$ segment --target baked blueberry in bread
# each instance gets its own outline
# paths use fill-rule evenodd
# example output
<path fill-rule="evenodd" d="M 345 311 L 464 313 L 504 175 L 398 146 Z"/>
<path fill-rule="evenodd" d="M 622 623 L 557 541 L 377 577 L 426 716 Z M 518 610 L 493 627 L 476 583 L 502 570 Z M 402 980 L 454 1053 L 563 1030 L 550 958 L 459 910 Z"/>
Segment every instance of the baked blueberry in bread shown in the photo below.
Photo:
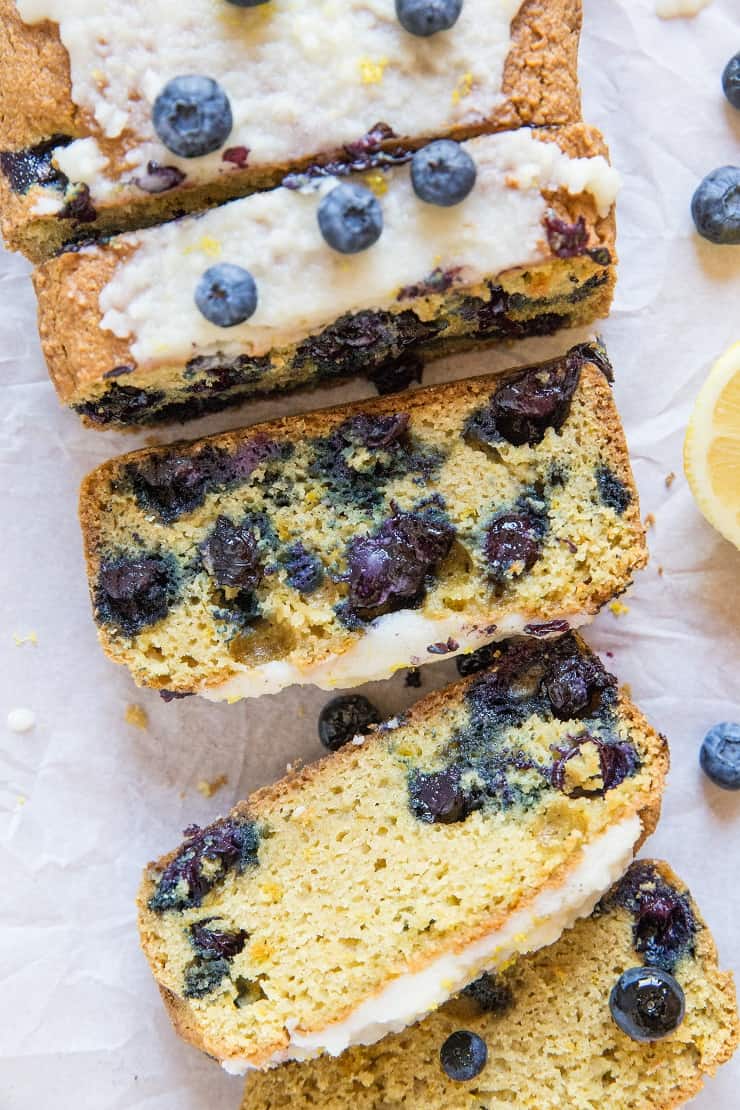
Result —
<path fill-rule="evenodd" d="M 354 1047 L 335 1060 L 326 1057 L 248 1078 L 241 1110 L 321 1109 L 329 1110 L 457 1110 L 500 1110 L 511 1105 L 549 1110 L 583 1106 L 617 1110 L 673 1110 L 696 1094 L 709 1076 L 734 1053 L 738 1040 L 738 1014 L 732 975 L 719 969 L 713 939 L 686 887 L 664 862 L 642 860 L 635 862 L 588 918 L 579 921 L 552 946 L 520 959 L 495 976 L 486 975 L 418 1025 L 369 1047 Z M 638 999 L 631 1018 L 658 1025 L 652 1040 L 644 1043 L 621 1031 L 613 1019 L 609 999 L 619 976 L 632 972 L 640 979 L 668 979 L 670 993 Z M 685 1011 L 678 1024 L 669 1002 L 677 990 Z"/>
<path fill-rule="evenodd" d="M 321 762 L 258 792 L 210 827 L 189 829 L 181 846 L 148 868 L 139 896 L 141 942 L 176 1027 L 183 1036 L 236 1072 L 327 1053 L 337 1055 L 353 1044 L 371 1043 L 412 1023 L 488 971 L 551 942 L 592 907 L 630 863 L 634 851 L 655 825 L 668 757 L 664 744 L 582 640 L 572 633 L 551 642 L 521 639 L 502 644 L 489 669 L 419 701 L 409 713 L 361 734 Z"/>
<path fill-rule="evenodd" d="M 420 359 L 498 340 L 552 333 L 561 327 L 589 322 L 608 313 L 615 277 L 613 201 L 618 183 L 599 133 L 580 124 L 565 128 L 497 133 L 460 144 L 431 142 L 410 163 L 347 178 L 305 175 L 282 187 L 228 203 L 214 210 L 62 254 L 40 267 L 35 276 L 43 350 L 59 397 L 92 427 L 119 427 L 194 417 L 257 396 L 357 375 L 368 376 L 382 392 L 417 373 Z"/>
<path fill-rule="evenodd" d="M 638 500 L 609 383 L 603 348 L 587 344 L 550 363 L 284 419 L 195 441 L 140 451 L 106 462 L 83 483 L 80 506 L 92 602 L 102 646 L 112 659 L 129 667 L 137 683 L 180 694 L 196 692 L 220 701 L 269 693 L 298 682 L 329 688 L 353 686 L 521 632 L 543 638 L 582 624 L 625 588 L 646 557 Z"/>
<path fill-rule="evenodd" d="M 163 5 L 141 0 L 0 0 L 0 207 L 5 242 L 37 262 L 73 241 L 152 224 L 278 183 L 288 172 L 328 165 L 369 170 L 397 163 L 429 138 L 458 138 L 525 125 L 555 125 L 578 121 L 580 109 L 576 61 L 581 18 L 581 0 L 464 0 L 429 32 L 429 0 L 416 3 L 414 13 L 390 0 L 334 0 L 319 7 L 310 0 L 271 0 L 256 5 L 228 0 L 191 0 Z"/>

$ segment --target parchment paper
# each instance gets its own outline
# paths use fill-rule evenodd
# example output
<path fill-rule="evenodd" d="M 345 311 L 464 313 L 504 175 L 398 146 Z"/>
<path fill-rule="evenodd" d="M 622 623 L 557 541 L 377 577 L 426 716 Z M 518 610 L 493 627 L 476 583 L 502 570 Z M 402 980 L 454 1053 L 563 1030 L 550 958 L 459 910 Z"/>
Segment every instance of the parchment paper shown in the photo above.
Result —
<path fill-rule="evenodd" d="M 43 365 L 36 336 L 29 268 L 18 256 L 0 256 L 0 358 L 4 383 L 1 422 L 3 619 L 0 629 L 0 859 L 0 1108 L 10 1110 L 238 1110 L 242 1082 L 176 1039 L 137 944 L 133 900 L 143 864 L 176 844 L 186 823 L 210 821 L 256 787 L 279 775 L 289 760 L 317 758 L 316 717 L 327 695 L 306 689 L 227 707 L 192 699 L 165 705 L 154 693 L 136 690 L 126 671 L 104 660 L 90 616 L 76 515 L 76 491 L 83 474 L 106 457 L 134 448 L 142 438 L 82 430 L 74 416 L 59 409 Z M 702 777 L 696 760 L 707 727 L 740 714 L 740 555 L 702 521 L 682 475 L 681 446 L 690 406 L 713 359 L 740 336 L 740 248 L 713 247 L 694 236 L 688 206 L 695 185 L 708 170 L 740 158 L 740 116 L 723 100 L 720 71 L 740 43 L 739 0 L 716 0 L 694 20 L 660 22 L 650 0 L 587 0 L 582 60 L 585 117 L 603 128 L 625 182 L 619 206 L 621 274 L 614 312 L 602 329 L 617 371 L 616 393 L 628 433 L 643 509 L 656 519 L 649 533 L 652 561 L 627 599 L 627 615 L 602 614 L 589 634 L 654 722 L 672 741 L 673 765 L 660 828 L 647 851 L 667 858 L 692 887 L 717 937 L 723 963 L 740 970 L 738 852 L 740 848 L 740 797 L 719 791 Z M 426 373 L 427 383 L 558 354 L 578 335 L 570 334 L 437 364 Z M 370 392 L 358 383 L 327 393 L 260 404 L 186 428 L 193 435 Z M 367 690 L 388 715 L 455 675 L 453 663 L 426 666 L 421 692 L 404 689 L 402 676 Z M 708 1110 L 735 1110 L 740 1104 L 740 1059 L 724 1068 L 694 1105 Z M 29 706 L 38 717 L 34 730 L 20 736 L 4 726 L 8 710 Z M 144 731 L 123 719 L 128 704 L 143 706 L 150 720 Z M 229 782 L 209 799 L 196 786 L 221 775 Z M 38 644 L 14 642 L 35 632 Z"/>

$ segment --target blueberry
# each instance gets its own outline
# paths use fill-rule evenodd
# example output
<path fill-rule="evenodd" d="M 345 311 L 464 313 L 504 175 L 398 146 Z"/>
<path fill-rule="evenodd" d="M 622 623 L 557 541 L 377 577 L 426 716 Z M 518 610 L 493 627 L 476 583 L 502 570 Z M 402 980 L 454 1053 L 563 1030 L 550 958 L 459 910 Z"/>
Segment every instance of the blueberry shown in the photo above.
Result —
<path fill-rule="evenodd" d="M 211 959 L 196 957 L 185 967 L 183 993 L 186 998 L 202 998 L 216 990 L 224 978 L 228 976 L 230 971 L 230 963 L 226 958 Z"/>
<path fill-rule="evenodd" d="M 258 552 L 258 541 L 251 529 L 245 526 L 236 525 L 226 517 L 220 515 L 211 534 L 199 547 L 204 567 L 220 586 L 250 590 L 255 590 L 263 577 Z"/>
<path fill-rule="evenodd" d="M 461 13 L 463 0 L 396 0 L 396 11 L 399 21 L 406 31 L 417 36 L 427 37 L 440 31 L 449 29 L 456 23 Z"/>
<path fill-rule="evenodd" d="M 484 545 L 485 554 L 492 577 L 499 580 L 509 577 L 517 577 L 533 566 L 540 557 L 543 534 L 543 525 L 540 519 L 527 512 L 512 512 L 503 514 L 495 519 L 487 529 Z"/>
<path fill-rule="evenodd" d="M 429 823 L 453 824 L 465 820 L 471 810 L 460 783 L 460 770 L 453 766 L 442 771 L 429 773 L 413 772 L 409 778 L 409 801 L 412 812 L 417 819 Z"/>
<path fill-rule="evenodd" d="M 243 323 L 253 315 L 257 307 L 257 288 L 253 277 L 246 269 L 229 263 L 221 263 L 206 270 L 198 283 L 195 293 L 195 302 L 202 315 L 213 324 L 222 327 L 231 327 Z"/>
<path fill-rule="evenodd" d="M 246 8 L 255 7 L 268 2 L 268 0 L 227 0 L 227 2 L 240 7 Z"/>
<path fill-rule="evenodd" d="M 740 725 L 732 722 L 723 722 L 713 727 L 705 736 L 700 752 L 700 763 L 703 770 L 715 785 L 725 789 L 734 790 L 740 789 Z"/>
<path fill-rule="evenodd" d="M 464 200 L 472 190 L 476 179 L 476 166 L 474 161 L 458 142 L 450 140 L 437 140 L 423 147 L 414 154 L 411 164 L 411 181 L 417 197 L 426 203 L 446 207 L 453 206 Z"/>
<path fill-rule="evenodd" d="M 658 968 L 635 967 L 624 972 L 611 991 L 609 1002 L 612 1017 L 619 1028 L 632 1039 L 639 1042 L 651 1042 L 661 1039 L 674 1031 L 682 1022 L 685 1012 L 685 998 L 682 988 L 672 975 Z"/>
<path fill-rule="evenodd" d="M 425 587 L 427 578 L 434 572 L 450 550 L 455 534 L 454 529 L 444 518 L 418 515 L 414 513 L 397 512 L 383 522 L 374 534 L 357 537 L 350 542 L 347 553 L 349 590 L 349 602 L 354 609 L 371 610 L 387 604 L 415 598 Z"/>
<path fill-rule="evenodd" d="M 714 170 L 705 177 L 694 193 L 691 204 L 692 215 L 699 234 L 713 243 L 727 245 L 740 244 L 740 167 L 727 165 Z"/>
<path fill-rule="evenodd" d="M 191 158 L 205 155 L 221 148 L 231 131 L 233 123 L 231 108 L 228 98 L 217 82 L 210 78 L 197 75 L 175 77 L 167 83 L 154 102 L 152 117 L 156 133 L 165 146 L 179 157 Z"/>
<path fill-rule="evenodd" d="M 486 1064 L 487 1058 L 487 1046 L 484 1040 L 476 1034 L 465 1030 L 459 1030 L 452 1034 L 444 1043 L 440 1051 L 440 1060 L 442 1068 L 449 1078 L 458 1082 L 464 1082 L 475 1078 L 481 1073 Z"/>
<path fill-rule="evenodd" d="M 151 910 L 158 913 L 174 910 L 180 911 L 200 905 L 204 897 L 232 870 L 242 873 L 247 869 L 258 865 L 259 833 L 254 822 L 229 818 L 219 820 L 204 828 L 192 826 L 185 830 L 186 841 L 163 870 L 148 904 Z"/>
<path fill-rule="evenodd" d="M 383 229 L 383 218 L 381 206 L 371 190 L 356 184 L 340 184 L 323 197 L 318 209 L 318 222 L 321 233 L 328 245 L 339 252 L 346 254 L 358 253 L 372 246 L 379 238 Z"/>
<path fill-rule="evenodd" d="M 166 616 L 169 609 L 172 592 L 173 576 L 169 561 L 159 556 L 144 556 L 136 558 L 122 558 L 101 564 L 96 601 L 100 618 L 116 625 L 127 635 L 134 636 L 144 628 L 155 623 Z"/>
<path fill-rule="evenodd" d="M 722 85 L 725 95 L 732 106 L 740 110 L 740 52 L 738 52 L 728 62 L 723 72 L 722 79 Z"/>
<path fill-rule="evenodd" d="M 355 735 L 369 733 L 371 725 L 380 723 L 381 717 L 375 706 L 364 696 L 356 694 L 337 696 L 327 703 L 321 711 L 318 721 L 319 738 L 323 746 L 330 751 L 336 751 L 350 741 Z"/>

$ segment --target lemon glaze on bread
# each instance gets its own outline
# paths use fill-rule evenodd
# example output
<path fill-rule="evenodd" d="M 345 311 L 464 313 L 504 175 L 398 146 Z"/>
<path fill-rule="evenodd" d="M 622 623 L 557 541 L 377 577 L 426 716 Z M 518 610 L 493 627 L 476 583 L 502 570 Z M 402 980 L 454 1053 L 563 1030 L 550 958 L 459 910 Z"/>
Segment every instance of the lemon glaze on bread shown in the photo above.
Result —
<path fill-rule="evenodd" d="M 102 645 L 111 658 L 128 666 L 137 683 L 181 694 L 195 692 L 220 700 L 273 692 L 293 683 L 348 687 L 515 633 L 554 634 L 582 623 L 626 587 L 646 556 L 638 502 L 601 348 L 587 345 L 540 366 L 293 417 L 207 439 L 140 451 L 105 463 L 84 480 L 80 505 L 93 606 Z"/>
<path fill-rule="evenodd" d="M 320 9 L 308 0 L 241 8 L 222 0 L 187 0 L 165 8 L 140 0 L 101 0 L 92 7 L 83 0 L 0 0 L 0 56 L 4 78 L 0 93 L 0 204 L 5 241 L 37 262 L 58 250 L 65 242 L 154 223 L 277 183 L 290 171 L 337 160 L 371 168 L 432 137 L 457 137 L 524 125 L 553 125 L 577 121 L 580 113 L 576 60 L 581 16 L 581 0 L 468 0 L 455 28 L 424 40 L 403 31 L 391 0 L 331 0 Z M 216 79 L 230 100 L 233 129 L 219 149 L 197 158 L 178 157 L 158 140 L 152 126 L 152 104 L 167 81 L 182 73 Z M 380 141 L 375 147 L 368 141 L 381 121 Z"/>
<path fill-rule="evenodd" d="M 551 941 L 602 894 L 629 863 L 634 849 L 655 824 L 667 761 L 666 746 L 582 642 L 573 633 L 554 641 L 521 640 L 504 643 L 487 671 L 422 700 L 403 720 L 396 719 L 305 771 L 261 791 L 206 830 L 191 829 L 183 846 L 148 868 L 139 898 L 142 944 L 179 1033 L 236 1071 L 329 1051 L 336 1054 L 353 1041 L 372 1040 L 412 1022 L 481 973 L 518 953 Z"/>
<path fill-rule="evenodd" d="M 378 190 L 384 227 L 372 248 L 347 256 L 329 248 L 316 222 L 319 203 L 336 184 L 336 177 L 309 179 L 299 189 L 284 187 L 229 203 L 213 211 L 68 252 L 47 262 L 35 275 L 42 346 L 59 397 L 93 427 L 124 426 L 188 418 L 261 395 L 354 375 L 368 375 L 383 393 L 418 373 L 419 359 L 498 340 L 551 333 L 564 326 L 587 323 L 609 312 L 615 277 L 613 202 L 619 185 L 600 133 L 581 124 L 559 129 L 515 131 L 477 138 L 464 145 L 478 167 L 475 187 L 462 203 L 447 208 L 421 202 L 412 188 L 408 164 L 371 176 L 354 175 L 354 180 Z M 196 306 L 195 291 L 208 270 L 222 263 L 247 268 L 256 286 L 256 308 L 247 319 L 226 328 L 206 318 Z"/>
<path fill-rule="evenodd" d="M 673 1110 L 695 1095 L 708 1077 L 733 1054 L 738 1042 L 738 1016 L 733 976 L 718 969 L 714 941 L 687 889 L 666 864 L 643 859 L 634 864 L 589 917 L 578 922 L 550 947 L 522 958 L 493 978 L 487 977 L 414 1027 L 370 1047 L 352 1047 L 342 1057 L 289 1065 L 248 1079 L 241 1110 L 307 1109 L 346 1110 L 499 1110 L 514 1105 L 531 1110 L 561 1110 L 565 1107 L 595 1107 L 611 1110 Z M 630 967 L 656 963 L 674 974 L 686 996 L 686 1014 L 679 1028 L 665 1039 L 650 1045 L 633 1041 L 616 1027 L 609 1012 L 609 993 L 620 974 Z M 487 1063 L 482 1072 L 469 1082 L 455 1082 L 445 1075 L 439 1054 L 448 1037 L 462 1028 L 479 1035 L 488 1047 Z"/>

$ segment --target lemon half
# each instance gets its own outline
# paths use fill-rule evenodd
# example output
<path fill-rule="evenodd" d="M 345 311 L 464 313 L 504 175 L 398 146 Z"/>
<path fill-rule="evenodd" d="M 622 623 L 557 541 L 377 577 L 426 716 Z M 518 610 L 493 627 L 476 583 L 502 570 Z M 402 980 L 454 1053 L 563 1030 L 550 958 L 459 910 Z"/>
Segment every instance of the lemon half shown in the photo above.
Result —
<path fill-rule="evenodd" d="M 713 366 L 694 404 L 684 444 L 684 467 L 688 482 L 698 507 L 709 523 L 740 550 L 740 341 L 724 353 Z"/>

